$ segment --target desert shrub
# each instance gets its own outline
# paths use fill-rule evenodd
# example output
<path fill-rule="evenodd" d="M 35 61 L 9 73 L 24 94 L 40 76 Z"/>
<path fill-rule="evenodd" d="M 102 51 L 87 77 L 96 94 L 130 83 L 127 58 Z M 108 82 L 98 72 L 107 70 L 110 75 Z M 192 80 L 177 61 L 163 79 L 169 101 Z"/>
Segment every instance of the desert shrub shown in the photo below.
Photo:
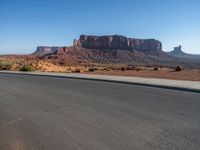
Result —
<path fill-rule="evenodd" d="M 179 72 L 183 70 L 183 67 L 181 66 L 177 66 L 175 69 L 176 72 Z"/>
<path fill-rule="evenodd" d="M 142 71 L 142 68 L 137 68 L 136 71 Z"/>
<path fill-rule="evenodd" d="M 92 67 L 93 68 L 89 68 L 88 71 L 90 72 L 94 72 L 96 69 Z"/>
<path fill-rule="evenodd" d="M 126 71 L 126 67 L 121 67 L 121 71 Z"/>
<path fill-rule="evenodd" d="M 160 69 L 158 67 L 154 67 L 154 71 L 158 71 Z"/>
<path fill-rule="evenodd" d="M 7 62 L 0 62 L 0 70 L 11 70 L 12 66 L 12 64 Z"/>
<path fill-rule="evenodd" d="M 104 71 L 111 71 L 111 69 L 109 68 L 103 68 Z"/>
<path fill-rule="evenodd" d="M 73 71 L 71 72 L 76 73 L 81 73 L 81 70 L 77 68 L 78 69 L 76 69 Z"/>
<path fill-rule="evenodd" d="M 31 65 L 25 64 L 27 65 L 24 65 L 18 70 L 23 71 L 35 71 L 37 69 L 35 68 Z"/>

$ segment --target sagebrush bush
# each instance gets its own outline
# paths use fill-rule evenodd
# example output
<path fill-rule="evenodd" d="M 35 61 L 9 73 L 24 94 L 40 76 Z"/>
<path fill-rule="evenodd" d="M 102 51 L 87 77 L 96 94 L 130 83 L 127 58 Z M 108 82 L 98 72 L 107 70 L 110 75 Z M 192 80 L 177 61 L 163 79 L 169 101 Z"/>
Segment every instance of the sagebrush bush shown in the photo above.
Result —
<path fill-rule="evenodd" d="M 27 65 L 24 65 L 18 70 L 23 71 L 35 71 L 37 69 L 35 68 L 31 65 L 25 64 Z"/>
<path fill-rule="evenodd" d="M 12 64 L 7 62 L 0 62 L 0 70 L 11 70 L 12 66 Z"/>

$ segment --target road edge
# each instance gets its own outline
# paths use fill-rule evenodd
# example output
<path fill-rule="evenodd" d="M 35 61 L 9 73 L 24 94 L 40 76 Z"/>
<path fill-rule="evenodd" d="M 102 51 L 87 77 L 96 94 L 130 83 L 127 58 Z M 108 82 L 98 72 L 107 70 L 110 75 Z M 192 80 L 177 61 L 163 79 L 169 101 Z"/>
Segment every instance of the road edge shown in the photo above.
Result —
<path fill-rule="evenodd" d="M 132 82 L 127 81 L 123 81 L 107 79 L 96 78 L 82 77 L 72 76 L 68 76 L 52 74 L 43 74 L 39 72 L 37 72 L 37 74 L 33 72 L 34 73 L 28 72 L 18 72 L 12 71 L 14 72 L 10 71 L 8 72 L 6 71 L 0 71 L 0 74 L 9 74 L 22 75 L 37 76 L 41 76 L 52 77 L 61 78 L 78 79 L 82 80 L 99 81 L 105 82 L 118 83 L 134 85 L 150 87 L 160 88 L 165 89 L 174 90 L 183 91 L 187 92 L 200 93 L 200 89 L 189 88 L 181 87 L 172 86 L 166 85 L 159 85 L 150 83 L 140 82 L 136 82 L 130 81 Z"/>

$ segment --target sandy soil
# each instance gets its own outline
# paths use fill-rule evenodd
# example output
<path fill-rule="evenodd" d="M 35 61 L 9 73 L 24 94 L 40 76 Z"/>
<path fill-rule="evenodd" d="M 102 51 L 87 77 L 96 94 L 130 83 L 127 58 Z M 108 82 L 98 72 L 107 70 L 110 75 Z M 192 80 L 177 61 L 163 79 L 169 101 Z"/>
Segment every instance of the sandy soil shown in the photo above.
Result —
<path fill-rule="evenodd" d="M 184 70 L 180 72 L 177 72 L 172 69 L 162 69 L 157 71 L 151 70 L 143 70 L 139 71 L 133 70 L 124 71 L 116 70 L 106 71 L 102 71 L 88 72 L 88 74 L 97 74 L 106 75 L 123 76 L 142 77 L 149 78 L 159 78 L 168 79 L 183 80 L 200 81 L 200 69 L 196 69 Z"/>
<path fill-rule="evenodd" d="M 10 70 L 11 70 L 15 71 L 20 69 L 24 64 L 26 64 L 30 65 L 35 68 L 35 70 L 46 72 L 66 72 L 64 73 L 71 72 L 75 72 L 91 74 L 113 75 L 118 76 L 129 76 L 138 77 L 155 78 L 172 79 L 179 80 L 183 80 L 200 81 L 200 69 L 185 69 L 179 72 L 177 72 L 173 69 L 167 68 L 159 68 L 159 70 L 154 70 L 151 66 L 150 68 L 146 67 L 138 67 L 142 70 L 139 71 L 135 70 L 131 70 L 121 71 L 121 67 L 125 67 L 127 66 L 113 65 L 107 64 L 103 65 L 95 64 L 89 66 L 89 64 L 85 65 L 60 65 L 44 59 L 44 60 L 39 59 L 26 56 L 9 56 L 5 57 L 0 57 L 0 65 L 5 64 L 10 64 Z M 89 71 L 91 67 L 94 68 L 98 68 L 93 72 Z M 108 69 L 111 68 L 113 69 Z"/>

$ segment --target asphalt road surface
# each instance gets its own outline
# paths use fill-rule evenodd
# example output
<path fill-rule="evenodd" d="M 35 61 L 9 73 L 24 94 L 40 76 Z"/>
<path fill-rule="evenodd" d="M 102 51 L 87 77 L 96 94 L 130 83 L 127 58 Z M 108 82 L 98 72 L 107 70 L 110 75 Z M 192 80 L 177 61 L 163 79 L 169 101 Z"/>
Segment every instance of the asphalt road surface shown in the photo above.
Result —
<path fill-rule="evenodd" d="M 200 150 L 200 94 L 188 92 L 155 88 L 133 85 L 75 79 L 21 75 L 12 75 L 0 74 L 0 150 L 161 150 Z"/>

